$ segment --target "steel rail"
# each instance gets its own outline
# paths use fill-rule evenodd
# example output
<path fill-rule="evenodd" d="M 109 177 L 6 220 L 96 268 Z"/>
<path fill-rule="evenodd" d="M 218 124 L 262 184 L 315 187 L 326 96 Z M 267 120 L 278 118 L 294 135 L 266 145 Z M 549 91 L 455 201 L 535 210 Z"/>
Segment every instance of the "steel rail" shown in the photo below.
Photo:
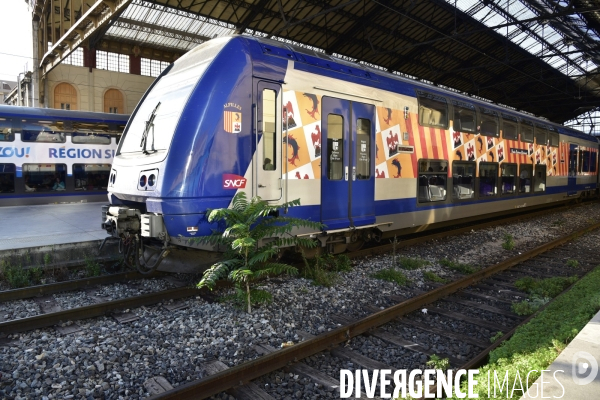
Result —
<path fill-rule="evenodd" d="M 540 216 L 546 215 L 550 209 L 554 212 L 563 211 L 574 207 L 573 206 L 565 205 L 558 208 L 554 207 L 543 208 L 542 210 L 532 212 L 522 213 L 479 223 L 467 225 L 462 227 L 429 234 L 425 231 L 421 232 L 425 235 L 414 238 L 404 239 L 400 238 L 395 245 L 396 249 L 406 247 L 413 246 L 429 240 L 439 239 L 451 236 L 454 236 L 469 232 L 473 230 L 478 230 L 500 225 L 533 218 Z M 390 251 L 394 248 L 394 243 L 374 247 L 355 251 L 347 255 L 352 258 L 357 258 L 384 253 Z"/>
<path fill-rule="evenodd" d="M 184 384 L 176 388 L 153 397 L 153 399 L 197 399 L 206 398 L 284 367 L 291 363 L 328 349 L 352 338 L 409 313 L 500 272 L 574 239 L 586 233 L 600 228 L 600 222 L 575 232 L 564 236 L 524 253 L 511 258 L 500 263 L 483 269 L 463 278 L 418 296 L 412 298 L 350 324 L 322 334 L 308 340 L 287 348 L 275 351 L 257 359 L 244 363 L 189 384 Z"/>
<path fill-rule="evenodd" d="M 158 277 L 164 275 L 163 273 L 156 274 L 151 276 L 143 275 L 138 272 L 131 271 L 127 272 L 95 277 L 67 281 L 42 285 L 31 286 L 25 288 L 0 291 L 0 302 L 24 299 L 33 297 L 40 296 L 67 291 L 82 289 L 98 285 L 115 283 L 127 280 L 136 280 L 151 277 Z"/>
<path fill-rule="evenodd" d="M 167 300 L 175 299 L 193 296 L 201 293 L 201 289 L 189 288 L 176 288 L 144 295 L 105 302 L 83 307 L 76 308 L 25 318 L 8 321 L 0 323 L 0 333 L 12 333 L 36 329 L 55 325 L 61 321 L 69 321 L 85 319 L 102 316 L 114 310 L 132 308 L 148 305 Z"/>

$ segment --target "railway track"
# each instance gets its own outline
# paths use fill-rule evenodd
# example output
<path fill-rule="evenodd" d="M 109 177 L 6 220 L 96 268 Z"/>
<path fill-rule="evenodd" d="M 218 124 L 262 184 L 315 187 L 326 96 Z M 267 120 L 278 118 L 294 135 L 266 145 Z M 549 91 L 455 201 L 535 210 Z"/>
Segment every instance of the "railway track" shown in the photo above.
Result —
<path fill-rule="evenodd" d="M 161 277 L 165 280 L 164 285 L 172 287 L 164 290 L 111 300 L 98 296 L 96 292 L 101 285 L 118 283 L 129 285 L 132 290 L 139 289 L 141 279 L 148 279 L 148 275 L 142 275 L 136 272 L 128 272 L 112 275 L 30 287 L 0 292 L 0 302 L 20 300 L 31 298 L 39 305 L 40 314 L 30 317 L 5 320 L 0 314 L 0 334 L 14 333 L 58 325 L 64 322 L 80 320 L 106 315 L 111 313 L 125 321 L 133 315 L 122 315 L 119 311 L 176 299 L 192 296 L 198 293 L 196 289 L 188 287 L 187 283 L 161 273 L 155 275 L 154 277 Z M 81 293 L 87 296 L 94 304 L 78 307 L 63 309 L 51 294 L 69 292 L 73 294 Z M 143 288 L 139 291 L 145 292 L 149 290 Z"/>
<path fill-rule="evenodd" d="M 0 333 L 8 334 L 57 325 L 66 321 L 73 321 L 102 316 L 123 310 L 203 294 L 204 292 L 177 280 L 172 280 L 175 288 L 163 291 L 109 301 L 104 301 L 97 299 L 96 304 L 63 310 L 57 307 L 51 296 L 52 294 L 70 291 L 85 290 L 89 291 L 98 286 L 148 278 L 148 276 L 133 272 L 125 272 L 110 275 L 28 287 L 19 289 L 0 291 L 0 303 L 31 298 L 35 298 L 42 311 L 39 315 L 6 321 L 0 315 Z M 438 238 L 458 235 L 475 230 L 484 229 L 490 227 L 545 215 L 549 212 L 546 208 L 538 211 L 491 219 L 475 224 L 467 224 L 452 228 L 437 229 L 432 231 L 410 236 L 396 243 L 385 244 L 353 252 L 348 254 L 352 258 L 357 258 L 389 252 L 393 247 L 400 248 L 414 245 Z M 556 212 L 569 208 L 569 206 L 551 209 Z M 156 273 L 153 277 L 166 277 L 165 273 Z"/>
<path fill-rule="evenodd" d="M 258 358 L 230 368 L 218 361 L 204 364 L 205 378 L 164 392 L 164 387 L 155 391 L 155 399 L 199 399 L 226 392 L 238 398 L 270 399 L 278 395 L 271 388 L 277 387 L 277 380 L 290 373 L 303 384 L 319 385 L 326 391 L 336 390 L 340 380 L 317 368 L 319 357 L 332 357 L 354 367 L 369 369 L 401 369 L 401 364 L 392 365 L 370 357 L 363 349 L 364 342 L 369 341 L 395 347 L 405 354 L 414 353 L 422 359 L 434 354 L 444 357 L 443 347 L 430 345 L 441 337 L 445 343 L 456 342 L 471 349 L 464 358 L 449 356 L 450 366 L 467 369 L 475 367 L 484 361 L 491 350 L 510 337 L 518 326 L 529 321 L 533 316 L 526 318 L 514 314 L 510 308 L 512 301 L 528 298 L 527 294 L 518 290 L 512 282 L 517 278 L 525 276 L 544 277 L 564 275 L 567 259 L 577 259 L 579 266 L 573 273 L 581 276 L 597 264 L 596 254 L 587 248 L 559 247 L 584 234 L 600 228 L 598 223 L 481 270 L 446 285 L 439 285 L 426 292 L 414 292 L 414 297 L 393 299 L 399 303 L 382 310 L 368 306 L 369 315 L 358 320 L 350 320 L 342 315 L 336 317 L 341 327 L 316 336 L 299 331 L 305 340 L 286 348 L 277 349 L 267 346 L 255 346 Z M 497 336 L 497 340 L 489 346 L 490 336 Z"/>
<path fill-rule="evenodd" d="M 69 291 L 88 290 L 104 285 L 143 279 L 149 277 L 135 272 L 126 272 L 110 275 L 28 287 L 19 289 L 0 291 L 0 303 L 11 301 L 34 298 L 39 305 L 42 313 L 35 316 L 5 321 L 0 315 L 0 333 L 7 334 L 52 326 L 67 321 L 73 321 L 116 313 L 121 310 L 153 304 L 169 300 L 175 300 L 204 293 L 192 287 L 186 287 L 185 283 L 174 280 L 176 288 L 164 291 L 110 301 L 97 300 L 96 304 L 64 310 L 58 308 L 50 295 Z M 544 209 L 538 211 L 487 220 L 476 224 L 465 224 L 453 229 L 439 229 L 408 237 L 395 244 L 385 244 L 349 253 L 350 258 L 357 258 L 389 252 L 394 246 L 398 248 L 407 247 L 434 239 L 462 234 L 471 231 L 522 220 L 526 218 L 533 218 L 547 214 L 548 210 Z M 556 212 L 561 211 L 569 207 L 565 206 L 552 209 Z M 165 273 L 156 273 L 153 277 L 166 277 Z"/>

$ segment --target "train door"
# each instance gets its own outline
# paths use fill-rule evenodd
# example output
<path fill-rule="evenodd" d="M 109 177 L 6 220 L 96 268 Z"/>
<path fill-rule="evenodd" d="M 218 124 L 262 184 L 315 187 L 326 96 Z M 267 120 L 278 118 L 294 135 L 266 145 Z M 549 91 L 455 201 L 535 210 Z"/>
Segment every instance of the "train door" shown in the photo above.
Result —
<path fill-rule="evenodd" d="M 567 195 L 575 195 L 577 192 L 577 185 L 576 185 L 578 166 L 577 164 L 578 160 L 578 145 L 570 143 L 569 146 L 568 171 L 568 180 Z"/>
<path fill-rule="evenodd" d="M 282 172 L 281 151 L 281 124 L 279 123 L 281 114 L 281 86 L 271 82 L 259 81 L 257 85 L 256 146 L 257 146 L 255 159 L 254 192 L 264 200 L 279 200 L 282 194 L 281 185 Z"/>
<path fill-rule="evenodd" d="M 375 106 L 328 97 L 322 97 L 322 119 L 321 128 L 322 132 L 321 195 L 321 220 L 329 230 L 368 225 L 375 222 L 374 203 L 374 178 Z"/>

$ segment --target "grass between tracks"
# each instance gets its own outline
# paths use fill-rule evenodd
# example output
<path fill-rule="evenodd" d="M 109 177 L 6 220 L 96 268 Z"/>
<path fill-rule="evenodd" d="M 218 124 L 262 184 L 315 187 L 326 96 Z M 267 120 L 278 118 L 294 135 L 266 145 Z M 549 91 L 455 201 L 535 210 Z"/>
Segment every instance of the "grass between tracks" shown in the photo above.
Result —
<path fill-rule="evenodd" d="M 523 394 L 520 387 L 517 372 L 526 392 L 526 378 L 529 371 L 538 370 L 529 374 L 529 385 L 533 384 L 540 375 L 539 371 L 546 369 L 566 346 L 600 309 L 600 294 L 597 290 L 600 286 L 600 265 L 586 276 L 574 284 L 570 290 L 558 298 L 527 324 L 519 328 L 511 338 L 496 349 L 490 353 L 489 363 L 483 367 L 479 368 L 478 383 L 475 387 L 475 393 L 479 394 L 479 398 L 488 398 L 488 383 L 487 378 L 489 370 L 492 381 L 490 387 L 493 386 L 494 372 L 495 370 L 502 381 L 507 370 L 508 372 L 509 392 L 497 393 L 495 398 L 502 399 L 520 398 Z M 465 381 L 463 389 L 467 387 Z M 513 387 L 517 388 L 511 393 Z"/>

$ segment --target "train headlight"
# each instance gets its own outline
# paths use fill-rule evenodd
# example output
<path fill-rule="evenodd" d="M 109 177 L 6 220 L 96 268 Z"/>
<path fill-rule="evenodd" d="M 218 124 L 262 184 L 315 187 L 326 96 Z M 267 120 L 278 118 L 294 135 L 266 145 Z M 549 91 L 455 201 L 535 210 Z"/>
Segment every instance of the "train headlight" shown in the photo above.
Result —
<path fill-rule="evenodd" d="M 159 169 L 152 169 L 150 170 L 141 171 L 139 177 L 138 186 L 138 190 L 143 191 L 152 191 L 156 190 L 158 181 L 159 173 Z"/>
<path fill-rule="evenodd" d="M 148 186 L 154 186 L 156 182 L 156 178 L 155 174 L 151 174 L 148 179 Z"/>

